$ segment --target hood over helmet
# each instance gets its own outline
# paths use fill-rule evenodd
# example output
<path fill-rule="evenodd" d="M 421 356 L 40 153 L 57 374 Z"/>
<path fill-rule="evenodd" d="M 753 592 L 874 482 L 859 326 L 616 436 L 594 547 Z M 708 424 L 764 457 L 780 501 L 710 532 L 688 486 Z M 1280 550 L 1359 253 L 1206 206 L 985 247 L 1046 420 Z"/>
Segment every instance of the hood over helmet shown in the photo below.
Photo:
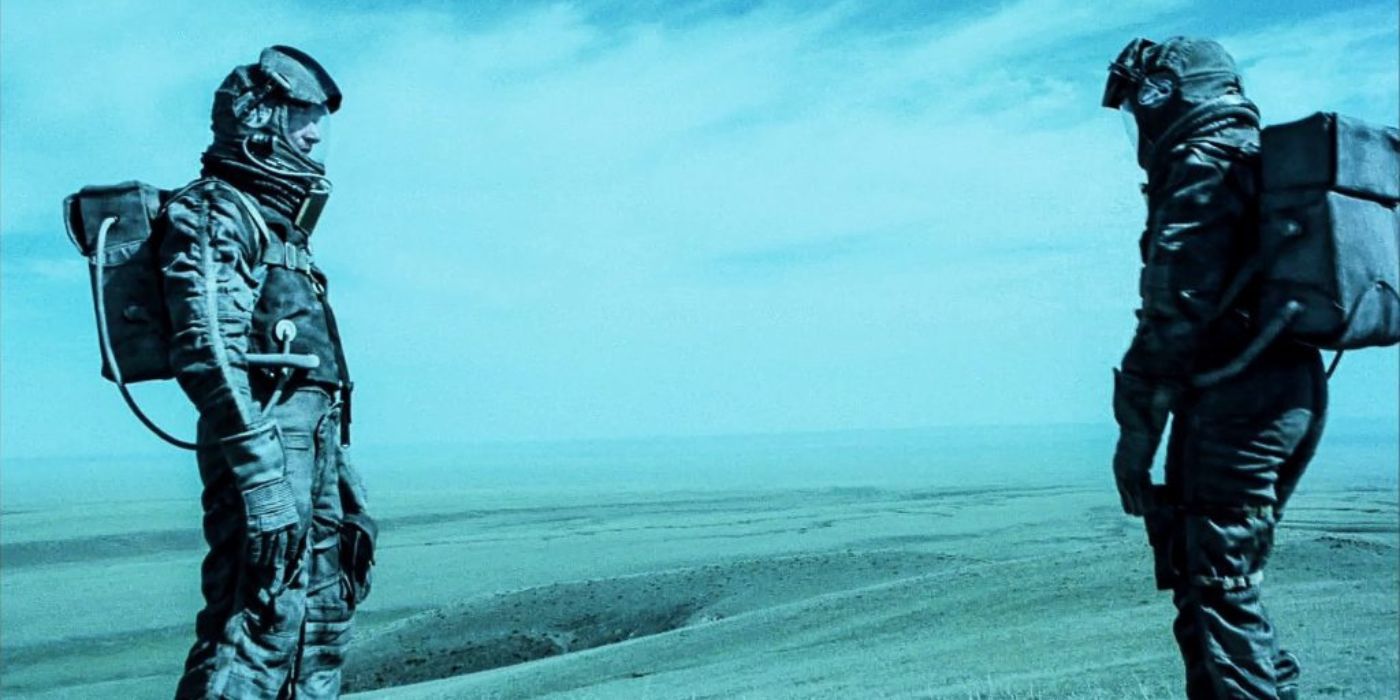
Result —
<path fill-rule="evenodd" d="M 309 55 L 292 47 L 277 45 L 263 49 L 257 63 L 238 66 L 225 79 L 215 92 L 211 116 L 211 126 L 216 141 L 241 138 L 262 133 L 275 135 L 276 112 L 287 107 L 303 107 L 324 106 L 328 114 L 338 111 L 342 100 L 341 92 L 327 71 Z"/>
<path fill-rule="evenodd" d="M 1258 109 L 1244 95 L 1242 83 L 1233 58 L 1220 44 L 1211 40 L 1182 37 L 1173 37 L 1160 44 L 1141 38 L 1131 40 L 1110 66 L 1102 100 L 1103 106 L 1113 109 L 1122 108 L 1131 111 L 1138 133 L 1137 153 L 1139 165 L 1150 171 L 1159 157 L 1186 140 L 1220 135 L 1222 140 L 1234 142 L 1257 139 L 1259 120 Z"/>
<path fill-rule="evenodd" d="M 256 63 L 235 67 L 215 91 L 211 114 L 213 142 L 203 157 L 204 175 L 222 178 L 250 192 L 262 202 L 289 217 L 296 217 L 308 232 L 316 219 L 304 220 L 309 200 L 320 200 L 312 208 L 317 216 L 330 190 L 323 160 L 311 147 L 322 139 L 327 115 L 338 111 L 342 98 L 340 90 L 325 68 L 305 52 L 281 44 L 263 49 Z M 294 133 L 309 122 L 319 124 L 315 141 L 295 143 Z"/>

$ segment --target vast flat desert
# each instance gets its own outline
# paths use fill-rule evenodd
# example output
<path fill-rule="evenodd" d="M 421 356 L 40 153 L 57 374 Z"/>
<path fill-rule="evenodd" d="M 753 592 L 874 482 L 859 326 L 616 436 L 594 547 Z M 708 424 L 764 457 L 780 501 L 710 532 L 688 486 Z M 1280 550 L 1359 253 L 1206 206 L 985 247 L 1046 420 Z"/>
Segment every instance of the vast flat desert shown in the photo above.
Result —
<path fill-rule="evenodd" d="M 1141 522 L 1122 516 L 1107 471 L 1107 432 L 1075 427 L 963 431 L 900 431 L 379 450 L 357 454 L 384 526 L 374 593 L 362 609 L 345 683 L 354 698 L 1159 698 L 1181 696 L 1168 595 L 1154 591 Z M 170 697 L 192 634 L 201 547 L 196 482 L 177 454 L 156 460 L 101 460 L 63 465 L 8 464 L 3 522 L 3 695 L 8 698 Z M 1398 693 L 1400 573 L 1395 428 L 1384 425 L 1329 437 L 1280 529 L 1265 592 L 1284 644 L 1302 657 L 1307 696 L 1390 698 Z M 133 473 L 150 480 L 143 490 L 129 486 Z"/>

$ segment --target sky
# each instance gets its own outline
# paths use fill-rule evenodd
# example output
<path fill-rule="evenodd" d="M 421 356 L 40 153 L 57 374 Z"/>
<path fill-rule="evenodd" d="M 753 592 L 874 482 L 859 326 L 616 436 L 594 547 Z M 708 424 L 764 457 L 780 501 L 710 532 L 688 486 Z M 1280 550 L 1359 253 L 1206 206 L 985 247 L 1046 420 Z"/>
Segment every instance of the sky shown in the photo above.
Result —
<path fill-rule="evenodd" d="M 1106 65 L 1133 36 L 1210 35 L 1233 53 L 1267 124 L 1326 110 L 1396 125 L 1400 43 L 1395 2 L 934 2 L 454 3 L 443 2 L 189 3 L 3 0 L 0 24 L 0 459 L 162 451 L 100 375 L 85 263 L 63 235 L 59 202 L 81 186 L 138 179 L 171 189 L 197 176 L 213 90 L 233 66 L 254 61 L 263 45 L 287 43 L 313 54 L 337 79 L 346 99 L 332 120 L 329 171 L 336 187 L 313 243 L 327 274 L 356 384 L 356 443 L 376 445 L 984 425 L 1110 422 L 1111 373 L 1133 332 L 1142 180 L 1118 115 L 1098 106 Z M 1350 352 L 1332 383 L 1332 424 L 1397 419 L 1397 352 Z M 135 386 L 137 396 L 168 430 L 190 436 L 195 415 L 173 382 Z"/>

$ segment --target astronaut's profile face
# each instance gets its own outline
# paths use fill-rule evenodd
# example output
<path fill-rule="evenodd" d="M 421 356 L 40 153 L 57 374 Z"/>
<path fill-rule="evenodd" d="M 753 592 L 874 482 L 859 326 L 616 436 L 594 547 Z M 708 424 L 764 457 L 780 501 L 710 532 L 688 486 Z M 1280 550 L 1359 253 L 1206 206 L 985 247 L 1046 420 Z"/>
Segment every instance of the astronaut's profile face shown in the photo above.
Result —
<path fill-rule="evenodd" d="M 301 153 L 320 163 L 324 163 L 325 145 L 329 130 L 329 112 L 324 104 L 309 105 L 305 104 L 294 104 L 287 107 L 286 126 L 286 139 L 290 145 Z"/>

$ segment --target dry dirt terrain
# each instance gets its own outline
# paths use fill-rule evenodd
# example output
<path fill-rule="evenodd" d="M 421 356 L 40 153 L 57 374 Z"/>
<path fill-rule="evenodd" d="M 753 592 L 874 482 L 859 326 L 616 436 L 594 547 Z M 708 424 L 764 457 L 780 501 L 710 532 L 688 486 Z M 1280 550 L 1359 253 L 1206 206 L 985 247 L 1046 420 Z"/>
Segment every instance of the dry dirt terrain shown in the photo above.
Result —
<path fill-rule="evenodd" d="M 517 489 L 464 469 L 458 483 L 421 489 L 410 477 L 376 487 L 384 540 L 373 596 L 363 608 L 346 679 L 348 693 L 366 698 L 1179 698 L 1180 672 L 1170 631 L 1170 600 L 1152 589 L 1150 563 L 1139 522 L 1121 515 L 1105 472 L 1092 468 L 1014 480 L 995 472 L 853 474 L 846 485 L 807 485 L 798 467 L 703 487 L 687 480 L 587 479 L 580 470 L 553 480 Z M 3 697 L 10 698 L 169 697 L 199 605 L 196 572 L 201 553 L 196 502 L 174 497 L 58 504 L 5 502 L 3 540 Z M 1278 537 L 1265 590 L 1285 645 L 1302 657 L 1308 697 L 1396 698 L 1400 585 L 1395 464 L 1363 460 L 1306 482 Z"/>

